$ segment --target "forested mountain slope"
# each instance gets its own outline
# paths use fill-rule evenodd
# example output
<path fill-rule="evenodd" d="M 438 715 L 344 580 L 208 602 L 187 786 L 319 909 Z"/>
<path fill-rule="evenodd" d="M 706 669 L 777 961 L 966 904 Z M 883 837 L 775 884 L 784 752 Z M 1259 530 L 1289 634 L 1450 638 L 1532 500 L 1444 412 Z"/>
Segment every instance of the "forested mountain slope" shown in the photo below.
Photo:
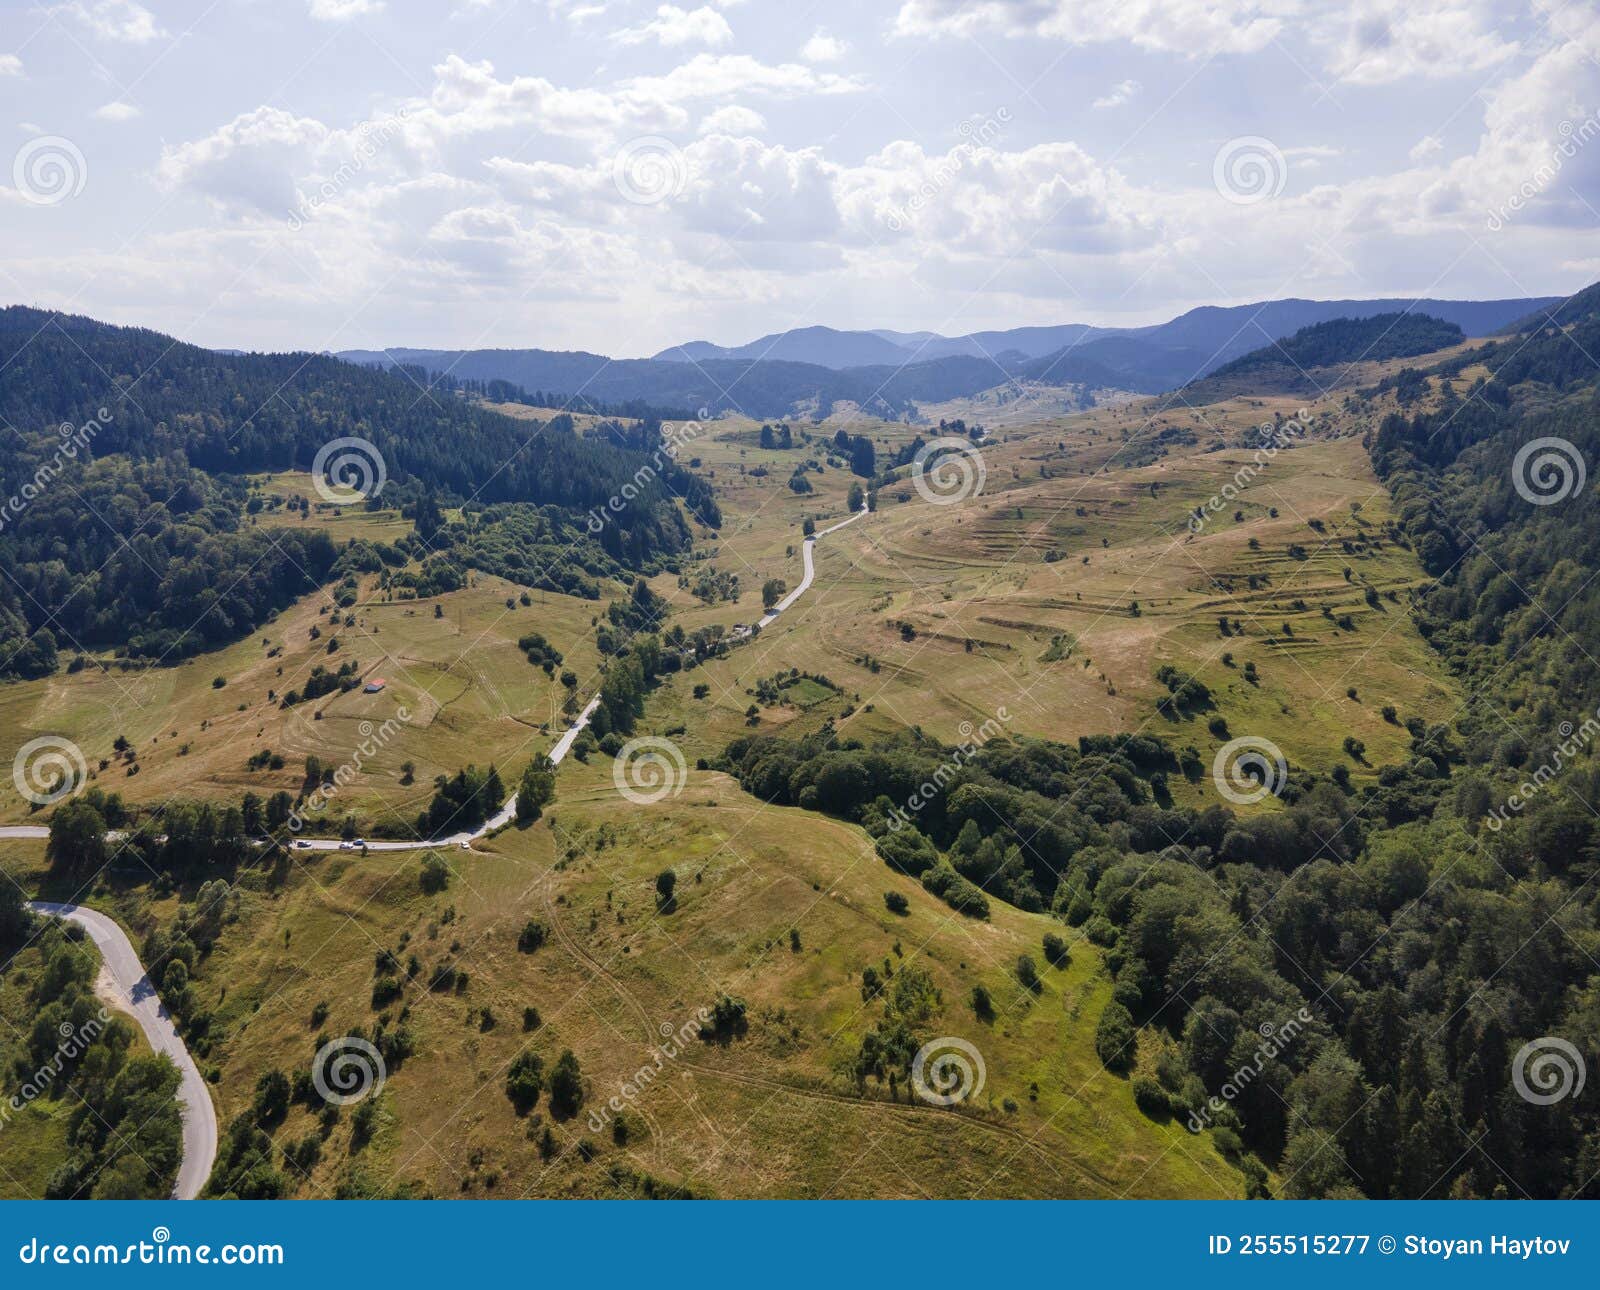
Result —
<path fill-rule="evenodd" d="M 1184 398 L 1221 398 L 1244 391 L 1256 396 L 1270 392 L 1317 396 L 1339 383 L 1354 364 L 1420 356 L 1461 343 L 1466 337 L 1457 325 L 1418 313 L 1391 313 L 1362 318 L 1341 318 L 1315 324 L 1220 366 L 1203 379 L 1192 383 L 1184 390 Z"/>
<path fill-rule="evenodd" d="M 126 647 L 135 654 L 177 658 L 237 637 L 327 576 L 339 553 L 319 532 L 252 528 L 246 516 L 245 473 L 310 469 L 323 446 L 344 437 L 365 440 L 383 461 L 386 505 L 469 503 L 543 508 L 532 535 L 591 575 L 610 566 L 634 567 L 685 548 L 690 536 L 673 494 L 713 522 L 718 518 L 708 488 L 668 460 L 636 479 L 655 443 L 575 436 L 565 417 L 546 423 L 513 420 L 421 389 L 412 380 L 313 354 L 223 355 L 146 331 L 21 308 L 0 310 L 0 415 L 12 440 L 0 460 L 0 495 L 10 499 L 0 519 L 0 675 L 48 672 L 59 648 Z M 595 536 L 581 530 L 581 518 L 613 497 L 624 500 Z M 431 531 L 413 556 L 441 549 Z M 564 587 L 584 574 L 556 572 L 555 585 Z"/>

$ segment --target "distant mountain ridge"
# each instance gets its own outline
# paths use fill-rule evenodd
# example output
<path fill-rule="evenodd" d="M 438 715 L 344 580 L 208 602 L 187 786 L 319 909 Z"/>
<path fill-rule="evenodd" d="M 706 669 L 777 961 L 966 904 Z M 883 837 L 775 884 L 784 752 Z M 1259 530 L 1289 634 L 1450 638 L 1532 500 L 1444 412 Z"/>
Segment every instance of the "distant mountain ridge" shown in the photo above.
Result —
<path fill-rule="evenodd" d="M 1108 328 L 1079 324 L 1024 327 L 949 338 L 928 332 L 846 331 L 816 325 L 775 334 L 733 348 L 695 340 L 644 359 L 614 359 L 588 352 L 529 349 L 431 350 L 414 348 L 344 351 L 337 357 L 367 365 L 407 364 L 465 379 L 507 381 L 524 387 L 617 402 L 640 398 L 658 406 L 737 411 L 759 418 L 783 417 L 804 410 L 824 416 L 838 402 L 855 403 L 877 415 L 899 416 L 921 402 L 938 402 L 972 395 L 1014 380 L 1153 394 L 1182 387 L 1243 355 L 1317 323 L 1395 313 L 1422 313 L 1459 327 L 1469 337 L 1487 336 L 1560 304 L 1562 297 L 1480 301 L 1385 299 L 1329 301 L 1287 300 L 1228 307 L 1203 306 L 1162 324 L 1136 328 Z"/>
<path fill-rule="evenodd" d="M 817 326 L 770 334 L 742 346 L 725 347 L 701 340 L 667 348 L 653 357 L 662 361 L 701 361 L 720 358 L 794 360 L 842 369 L 891 362 L 922 361 L 957 355 L 999 358 L 1010 350 L 1032 360 L 1072 348 L 1105 362 L 1096 350 L 1100 342 L 1136 340 L 1170 351 L 1193 350 L 1199 366 L 1190 377 L 1310 325 L 1339 318 L 1361 318 L 1390 313 L 1423 313 L 1460 327 L 1467 336 L 1487 336 L 1527 316 L 1560 304 L 1564 296 L 1486 301 L 1453 301 L 1419 298 L 1314 301 L 1296 298 L 1234 306 L 1199 306 L 1163 324 L 1126 328 L 1073 324 L 1025 327 L 946 337 L 931 332 L 845 331 Z"/>

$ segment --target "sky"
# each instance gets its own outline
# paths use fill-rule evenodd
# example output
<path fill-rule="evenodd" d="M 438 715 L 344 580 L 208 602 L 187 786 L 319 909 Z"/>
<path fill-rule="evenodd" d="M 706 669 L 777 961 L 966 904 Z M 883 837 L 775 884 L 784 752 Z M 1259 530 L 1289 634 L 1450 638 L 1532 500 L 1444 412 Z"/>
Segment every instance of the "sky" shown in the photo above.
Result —
<path fill-rule="evenodd" d="M 1600 0 L 881 0 L 880 4 L 819 0 L 147 0 L 0 1 L 0 303 L 37 305 L 157 329 L 200 344 L 248 349 L 540 347 L 639 357 L 694 338 L 732 344 L 807 324 L 944 333 L 1072 321 L 1136 326 L 1195 307 L 1288 297 L 1436 296 L 1473 299 L 1566 294 L 1600 277 Z"/>

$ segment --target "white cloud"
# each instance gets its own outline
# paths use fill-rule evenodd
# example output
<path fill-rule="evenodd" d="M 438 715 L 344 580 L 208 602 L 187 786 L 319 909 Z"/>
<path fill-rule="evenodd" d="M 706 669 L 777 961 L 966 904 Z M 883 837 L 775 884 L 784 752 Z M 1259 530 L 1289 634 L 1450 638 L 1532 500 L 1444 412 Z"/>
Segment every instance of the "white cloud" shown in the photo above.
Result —
<path fill-rule="evenodd" d="M 49 7 L 44 11 L 55 17 L 75 22 L 100 39 L 138 44 L 147 42 L 165 34 L 150 11 L 133 0 L 72 0 L 68 3 Z"/>
<path fill-rule="evenodd" d="M 810 63 L 837 62 L 848 50 L 848 45 L 820 27 L 807 41 L 801 50 L 801 58 Z"/>
<path fill-rule="evenodd" d="M 1139 81 L 1127 78 L 1114 86 L 1111 91 L 1093 101 L 1092 107 L 1098 110 L 1109 109 L 1124 105 L 1143 90 Z"/>
<path fill-rule="evenodd" d="M 621 131 L 679 128 L 686 124 L 687 114 L 659 96 L 560 87 L 541 77 L 519 76 L 503 81 L 496 77 L 493 65 L 486 61 L 471 64 L 453 53 L 433 69 L 436 81 L 427 98 L 407 107 L 406 137 L 418 148 L 431 149 L 451 140 L 505 128 L 537 128 L 553 133 L 566 133 L 581 139 L 610 137 Z"/>
<path fill-rule="evenodd" d="M 1259 51 L 1283 29 L 1282 17 L 1297 7 L 1296 0 L 904 0 L 894 22 L 894 31 L 901 36 L 973 36 L 992 31 L 1009 37 L 1038 37 L 1076 44 L 1127 41 L 1138 47 L 1195 57 Z"/>
<path fill-rule="evenodd" d="M 228 212 L 287 216 L 297 205 L 296 179 L 310 169 L 315 150 L 328 141 L 332 132 L 323 123 L 279 109 L 264 106 L 242 115 L 207 136 L 193 142 L 163 148 L 156 172 L 158 181 L 166 188 L 183 187 L 203 195 Z"/>
<path fill-rule="evenodd" d="M 317 21 L 341 22 L 382 12 L 384 5 L 383 0 L 310 0 L 309 11 L 311 17 Z"/>
<path fill-rule="evenodd" d="M 0 55 L 0 76 L 20 76 L 23 72 L 23 66 L 19 56 L 7 54 L 8 55 Z"/>
<path fill-rule="evenodd" d="M 1427 157 L 1443 150 L 1443 142 L 1439 136 L 1430 134 L 1419 140 L 1409 151 L 1408 155 L 1410 160 L 1415 163 L 1421 162 Z"/>
<path fill-rule="evenodd" d="M 1517 52 L 1517 42 L 1504 40 L 1494 29 L 1493 17 L 1483 0 L 1412 0 L 1403 7 L 1381 0 L 1365 0 L 1343 14 L 1329 60 L 1330 70 L 1343 82 L 1360 85 L 1377 85 L 1421 78 L 1465 76 L 1496 65 Z"/>
<path fill-rule="evenodd" d="M 758 111 L 739 105 L 726 105 L 715 110 L 703 119 L 698 128 L 698 134 L 755 135 L 764 132 L 768 126 L 766 120 Z"/>
<path fill-rule="evenodd" d="M 552 14 L 564 16 L 568 22 L 577 25 L 604 14 L 609 6 L 598 0 L 546 0 L 547 7 Z"/>
<path fill-rule="evenodd" d="M 689 11 L 670 4 L 659 5 L 653 20 L 616 32 L 614 38 L 625 44 L 640 44 L 654 41 L 665 47 L 699 44 L 715 47 L 727 44 L 733 39 L 732 29 L 720 13 L 708 6 Z"/>
<path fill-rule="evenodd" d="M 368 119 L 270 108 L 208 116 L 197 101 L 193 137 L 162 146 L 153 120 L 123 125 L 130 146 L 159 152 L 156 181 L 181 199 L 127 250 L 49 256 L 25 239 L 0 248 L 0 264 L 22 297 L 57 298 L 83 287 L 83 309 L 181 330 L 213 300 L 217 342 L 266 344 L 472 343 L 499 319 L 516 319 L 516 342 L 640 354 L 695 334 L 758 334 L 775 315 L 844 325 L 969 328 L 1135 313 L 1140 323 L 1196 305 L 1287 295 L 1495 295 L 1558 291 L 1599 258 L 1600 136 L 1555 167 L 1550 158 L 1600 106 L 1600 30 L 1558 6 L 1593 14 L 1592 0 L 1542 0 L 1553 20 L 1536 38 L 1526 22 L 1483 23 L 1472 40 L 1474 4 L 1423 0 L 1375 30 L 1312 0 L 1107 0 L 896 0 L 907 36 L 971 36 L 1018 74 L 1034 57 L 1024 42 L 1099 43 L 1087 71 L 1036 86 L 1044 110 L 1017 129 L 973 131 L 958 106 L 949 149 L 905 140 L 918 68 L 853 24 L 849 54 L 830 31 L 746 4 L 738 33 L 796 53 L 782 63 L 687 42 L 663 55 L 663 33 L 643 34 L 624 74 L 606 70 L 616 28 L 735 13 L 715 0 L 617 3 L 498 0 L 488 18 L 532 14 L 528 28 L 495 43 L 495 64 L 443 53 L 421 91 L 393 101 L 392 65 L 364 41 L 346 51 L 352 102 L 372 103 Z M 1219 140 L 1255 128 L 1274 137 L 1296 178 L 1277 199 L 1241 209 L 1213 191 L 1210 162 Z M 1445 130 L 1468 90 L 1420 70 L 1414 91 L 1365 88 L 1436 52 L 1454 30 L 1486 85 Z M 666 200 L 641 206 L 619 192 L 615 158 L 644 138 L 682 169 Z M 1102 110 L 1130 103 L 1152 111 L 1212 53 L 1227 54 L 1113 164 Z M 1544 168 L 1535 197 L 1493 235 L 1484 219 Z M 982 59 L 971 74 L 974 102 L 1001 101 L 1010 82 Z M 1322 66 L 1338 69 L 1339 131 L 1315 97 Z M 167 86 L 147 81 L 138 95 L 147 117 L 169 119 Z M 166 69 L 181 87 L 192 51 L 176 43 Z M 564 81 L 507 69 L 575 67 Z M 46 121 L 64 114 L 45 96 L 27 110 Z M 27 73 L 57 72 L 31 44 Z M 560 309 L 518 309 L 522 297 L 562 302 Z M 1248 57 L 1270 25 L 1274 47 Z M 324 0 L 345 11 L 377 0 Z M 325 336 L 341 323 L 371 334 Z"/>
<path fill-rule="evenodd" d="M 97 119 L 108 122 L 119 123 L 135 119 L 141 115 L 140 109 L 123 101 L 118 100 L 109 102 L 96 110 L 94 115 Z"/>
<path fill-rule="evenodd" d="M 1497 85 L 1488 95 L 1483 132 L 1474 155 L 1457 161 L 1427 195 L 1437 209 L 1453 211 L 1459 205 L 1473 210 L 1476 219 L 1486 211 L 1498 211 L 1515 195 L 1525 203 L 1516 216 L 1520 222 L 1592 231 L 1595 209 L 1600 203 L 1600 84 L 1594 65 L 1600 54 L 1600 26 L 1592 23 L 1554 27 L 1568 36 L 1544 51 L 1523 72 Z"/>
<path fill-rule="evenodd" d="M 819 94 L 857 93 L 867 87 L 856 77 L 820 71 L 795 63 L 768 65 L 746 55 L 714 55 L 702 53 L 665 75 L 633 78 L 622 83 L 621 91 L 634 97 L 664 103 L 679 103 L 703 99 L 729 98 L 748 93 L 763 93 L 788 98 Z"/>

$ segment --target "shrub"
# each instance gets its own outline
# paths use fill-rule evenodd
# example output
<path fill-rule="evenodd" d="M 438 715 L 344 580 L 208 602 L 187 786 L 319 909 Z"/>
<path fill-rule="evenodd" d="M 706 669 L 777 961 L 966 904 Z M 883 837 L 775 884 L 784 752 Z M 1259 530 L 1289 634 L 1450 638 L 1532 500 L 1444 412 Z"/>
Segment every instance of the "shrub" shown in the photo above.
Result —
<path fill-rule="evenodd" d="M 531 1050 L 524 1050 L 514 1058 L 508 1071 L 506 1083 L 507 1094 L 520 1114 L 524 1114 L 536 1104 L 543 1087 L 543 1060 Z"/>
<path fill-rule="evenodd" d="M 436 853 L 430 852 L 423 859 L 419 879 L 422 890 L 430 895 L 444 890 L 448 887 L 451 875 L 447 862 Z"/>
<path fill-rule="evenodd" d="M 529 919 L 519 934 L 517 945 L 520 952 L 533 953 L 543 946 L 548 938 L 548 928 L 541 921 Z"/>
<path fill-rule="evenodd" d="M 701 1038 L 725 1037 L 744 1033 L 747 1029 L 747 1005 L 742 998 L 722 994 L 716 999 L 711 1010 L 709 1021 L 700 1028 Z"/>
<path fill-rule="evenodd" d="M 1070 964 L 1070 951 L 1065 941 L 1058 935 L 1054 933 L 1046 933 L 1043 938 L 1043 952 L 1046 959 L 1053 967 L 1064 968 Z"/>
<path fill-rule="evenodd" d="M 1136 1034 L 1130 1013 L 1120 1004 L 1111 1001 L 1102 1012 L 1096 1031 L 1095 1042 L 1097 1055 L 1108 1070 L 1118 1073 L 1126 1072 L 1132 1065 L 1136 1055 Z"/>
<path fill-rule="evenodd" d="M 885 906 L 889 911 L 898 915 L 907 915 L 909 911 L 909 901 L 902 893 L 890 891 L 884 893 Z"/>
<path fill-rule="evenodd" d="M 576 1057 L 570 1049 L 563 1051 L 549 1077 L 548 1088 L 552 1113 L 559 1119 L 569 1118 L 577 1112 L 583 1102 L 583 1089 L 581 1071 Z"/>
<path fill-rule="evenodd" d="M 1157 1081 L 1147 1076 L 1139 1076 L 1132 1081 L 1132 1090 L 1135 1101 L 1141 1112 L 1151 1119 L 1162 1119 L 1170 1114 L 1170 1104 L 1166 1092 Z"/>

